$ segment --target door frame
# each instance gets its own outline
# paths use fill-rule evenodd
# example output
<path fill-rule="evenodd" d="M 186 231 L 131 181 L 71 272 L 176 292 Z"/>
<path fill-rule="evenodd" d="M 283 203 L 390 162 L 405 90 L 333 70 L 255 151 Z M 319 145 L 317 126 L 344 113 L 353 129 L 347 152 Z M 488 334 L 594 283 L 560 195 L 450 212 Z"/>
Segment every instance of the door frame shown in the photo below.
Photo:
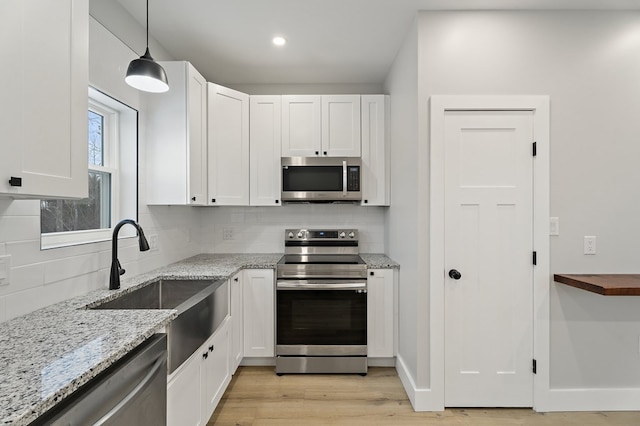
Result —
<path fill-rule="evenodd" d="M 533 272 L 533 356 L 537 363 L 537 372 L 533 380 L 533 408 L 544 405 L 549 389 L 549 212 L 549 171 L 550 101 L 548 96 L 472 95 L 435 95 L 430 97 L 430 201 L 429 275 L 430 289 L 429 294 L 430 340 L 429 361 L 431 388 L 434 406 L 445 407 L 445 372 L 445 329 L 444 325 L 445 279 L 445 260 L 444 256 L 445 238 L 444 232 L 445 218 L 445 155 L 444 121 L 446 111 L 486 111 L 495 110 L 510 111 L 521 110 L 533 112 L 533 126 L 536 155 L 533 162 L 533 244 L 538 257 Z"/>

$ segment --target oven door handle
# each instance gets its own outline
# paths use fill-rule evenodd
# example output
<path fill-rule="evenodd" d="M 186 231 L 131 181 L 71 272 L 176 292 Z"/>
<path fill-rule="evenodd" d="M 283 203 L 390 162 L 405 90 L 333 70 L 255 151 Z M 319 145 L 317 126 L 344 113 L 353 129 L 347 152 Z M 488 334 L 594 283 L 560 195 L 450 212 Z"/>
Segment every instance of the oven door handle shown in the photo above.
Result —
<path fill-rule="evenodd" d="M 361 289 L 366 291 L 366 282 L 356 282 L 334 283 L 307 283 L 309 282 L 302 283 L 294 281 L 278 281 L 276 284 L 276 290 L 348 290 Z"/>

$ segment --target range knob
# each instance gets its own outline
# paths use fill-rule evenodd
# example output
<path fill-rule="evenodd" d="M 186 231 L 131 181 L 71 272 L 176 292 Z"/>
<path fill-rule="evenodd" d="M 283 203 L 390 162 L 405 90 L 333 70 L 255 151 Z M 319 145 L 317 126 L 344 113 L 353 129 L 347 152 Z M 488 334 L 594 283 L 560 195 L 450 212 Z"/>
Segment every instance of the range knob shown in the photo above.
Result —
<path fill-rule="evenodd" d="M 346 237 L 346 233 L 343 231 L 339 233 L 339 238 L 344 238 Z"/>
<path fill-rule="evenodd" d="M 304 234 L 302 231 L 300 231 L 297 233 L 297 237 L 299 238 L 303 238 Z"/>
<path fill-rule="evenodd" d="M 294 233 L 290 231 L 288 234 L 288 238 L 294 238 Z"/>
<path fill-rule="evenodd" d="M 349 238 L 355 238 L 355 234 L 352 230 L 348 235 L 349 235 Z"/>

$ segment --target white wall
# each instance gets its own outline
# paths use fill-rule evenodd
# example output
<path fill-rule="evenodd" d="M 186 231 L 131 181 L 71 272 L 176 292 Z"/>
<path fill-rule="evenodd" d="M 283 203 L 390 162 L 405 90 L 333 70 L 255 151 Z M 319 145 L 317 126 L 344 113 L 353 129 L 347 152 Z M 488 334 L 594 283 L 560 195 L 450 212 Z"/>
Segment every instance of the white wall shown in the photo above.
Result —
<path fill-rule="evenodd" d="M 347 204 L 286 204 L 281 207 L 214 207 L 200 208 L 202 219 L 202 248 L 204 252 L 219 253 L 223 252 L 230 253 L 246 252 L 263 253 L 284 253 L 284 230 L 288 228 L 355 228 L 360 230 L 360 253 L 384 253 L 384 215 L 385 207 L 364 207 Z M 234 240 L 223 240 L 224 229 L 232 230 Z"/>
<path fill-rule="evenodd" d="M 399 288 L 399 321 L 398 358 L 411 375 L 414 381 L 418 382 L 419 373 L 425 374 L 424 369 L 419 372 L 418 365 L 420 354 L 424 350 L 423 343 L 427 340 L 419 335 L 422 313 L 427 303 L 418 297 L 421 291 L 420 286 L 424 287 L 424 279 L 420 278 L 420 258 L 427 260 L 427 256 L 418 256 L 418 240 L 422 237 L 417 231 L 418 218 L 420 214 L 418 204 L 418 171 L 420 167 L 427 167 L 426 163 L 421 165 L 418 161 L 418 47 L 418 29 L 416 20 L 412 24 L 387 78 L 384 92 L 391 94 L 391 205 L 386 218 L 388 239 L 386 253 L 401 265 Z"/>
<path fill-rule="evenodd" d="M 111 241 L 56 249 L 40 250 L 40 216 L 39 201 L 0 199 L 0 255 L 11 255 L 10 283 L 0 287 L 0 321 L 4 321 L 71 297 L 83 294 L 94 289 L 107 287 L 111 255 Z M 139 221 L 147 235 L 158 235 L 160 250 L 140 253 L 135 238 L 119 241 L 119 258 L 128 275 L 141 273 L 199 252 L 199 218 L 197 212 L 188 208 L 164 207 L 146 208 L 144 201 L 144 162 L 140 161 Z M 121 100 L 134 108 L 138 108 L 138 93 L 124 84 L 123 79 L 128 62 L 137 56 L 95 21 L 90 19 L 90 80 L 93 85 L 113 97 Z M 144 158 L 144 111 L 139 112 L 139 158 Z"/>
<path fill-rule="evenodd" d="M 404 197 L 416 197 L 419 207 L 428 201 L 428 180 L 422 176 L 416 186 L 413 180 L 429 162 L 428 151 L 428 98 L 435 94 L 470 94 L 549 95 L 551 100 L 551 215 L 560 217 L 561 236 L 551 237 L 551 273 L 637 272 L 640 249 L 634 243 L 640 235 L 640 169 L 637 165 L 640 156 L 640 14 L 636 11 L 613 12 L 595 11 L 478 11 L 468 12 L 440 11 L 419 13 L 418 48 L 418 135 L 410 141 L 399 143 L 397 128 L 393 136 L 392 165 L 393 191 L 406 187 Z M 637 299 L 632 297 L 603 297 L 554 283 L 550 275 L 550 388 L 590 390 L 587 394 L 573 392 L 574 406 L 613 406 L 619 395 L 635 395 L 640 387 L 640 355 L 638 345 L 640 333 L 640 312 Z M 418 259 L 412 259 L 398 248 L 404 238 L 412 239 L 412 229 L 422 229 L 420 237 L 427 240 L 428 214 L 420 214 L 416 217 L 395 218 L 396 203 L 393 199 L 389 217 L 390 227 L 398 230 L 389 234 L 389 254 L 402 264 L 402 286 L 407 286 L 406 273 L 424 263 L 426 250 L 418 249 Z M 582 237 L 595 234 L 598 239 L 598 255 L 582 255 Z M 392 71 L 387 82 L 394 103 L 402 92 Z M 428 335 L 429 323 L 418 319 L 415 339 Z M 417 160 L 401 165 L 411 168 L 400 173 L 398 157 L 415 156 Z M 639 410 L 638 398 L 628 398 L 620 407 Z M 427 276 L 420 274 L 415 285 L 419 291 L 428 288 Z M 419 381 L 428 365 L 418 362 L 416 376 Z M 428 297 L 420 298 L 418 311 L 428 309 Z M 394 70 L 410 61 L 399 55 Z M 426 358 L 428 353 L 419 348 L 420 358 Z M 407 308 L 406 301 L 401 300 L 401 312 Z M 623 390 L 615 393 L 598 392 L 604 390 Z M 636 389 L 632 394 L 624 389 Z"/>

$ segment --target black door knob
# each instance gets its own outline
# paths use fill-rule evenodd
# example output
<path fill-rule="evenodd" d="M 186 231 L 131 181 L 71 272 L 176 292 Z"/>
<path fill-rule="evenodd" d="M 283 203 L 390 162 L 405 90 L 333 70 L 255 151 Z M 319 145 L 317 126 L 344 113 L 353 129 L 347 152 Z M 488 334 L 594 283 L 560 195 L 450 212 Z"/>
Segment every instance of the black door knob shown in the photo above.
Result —
<path fill-rule="evenodd" d="M 455 280 L 459 280 L 461 277 L 461 273 L 455 269 L 451 269 L 448 273 L 449 277 Z"/>

